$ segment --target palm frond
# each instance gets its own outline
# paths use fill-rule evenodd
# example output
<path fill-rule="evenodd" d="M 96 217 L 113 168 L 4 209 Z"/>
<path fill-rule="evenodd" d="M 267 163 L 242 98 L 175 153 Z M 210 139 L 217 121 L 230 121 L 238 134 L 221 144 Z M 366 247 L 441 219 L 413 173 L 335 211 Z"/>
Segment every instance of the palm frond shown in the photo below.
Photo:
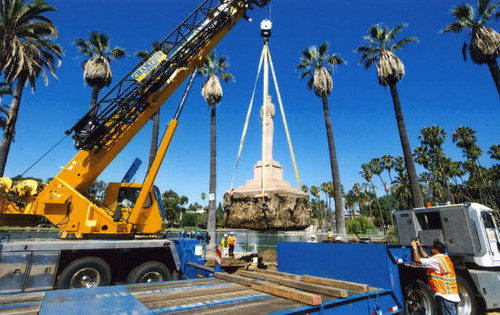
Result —
<path fill-rule="evenodd" d="M 387 41 L 389 42 L 394 40 L 399 32 L 402 28 L 407 27 L 407 25 L 408 24 L 405 23 L 401 24 L 388 31 L 387 36 Z"/>
<path fill-rule="evenodd" d="M 318 51 L 319 55 L 320 58 L 326 55 L 328 51 L 329 45 L 329 43 L 328 42 L 324 42 L 320 44 L 319 47 Z"/>
<path fill-rule="evenodd" d="M 415 37 L 406 37 L 408 38 L 403 38 L 403 39 L 397 42 L 390 46 L 391 47 L 387 50 L 393 51 L 397 51 L 408 44 L 413 42 L 418 43 L 418 39 Z"/>
<path fill-rule="evenodd" d="M 495 3 L 491 3 L 491 5 L 487 6 L 482 14 L 480 10 L 477 11 L 481 14 L 480 15 L 484 16 L 485 21 L 486 21 L 490 20 L 492 16 L 494 16 L 497 11 L 497 9 L 500 4 L 500 2 L 493 2 Z"/>
<path fill-rule="evenodd" d="M 468 45 L 465 41 L 462 48 L 462 52 L 464 60 L 465 62 L 467 59 L 467 51 Z"/>
<path fill-rule="evenodd" d="M 458 19 L 458 20 L 462 20 L 468 24 L 469 25 L 473 25 L 474 21 L 474 9 L 469 5 L 465 3 L 451 9 L 451 15 Z"/>
<path fill-rule="evenodd" d="M 456 20 L 451 24 L 446 27 L 440 31 L 440 33 L 446 33 L 450 32 L 455 33 L 460 33 L 467 29 L 467 25 L 461 20 Z"/>

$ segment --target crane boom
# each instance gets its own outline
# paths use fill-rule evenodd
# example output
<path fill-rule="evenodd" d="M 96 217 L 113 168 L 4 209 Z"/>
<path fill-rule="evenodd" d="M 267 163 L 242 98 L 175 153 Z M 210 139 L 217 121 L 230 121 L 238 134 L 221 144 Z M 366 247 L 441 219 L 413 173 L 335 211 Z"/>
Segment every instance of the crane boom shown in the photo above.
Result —
<path fill-rule="evenodd" d="M 187 77 L 197 68 L 208 54 L 240 19 L 246 16 L 247 9 L 253 9 L 253 5 L 264 7 L 270 0 L 205 0 L 146 57 L 97 103 L 95 110 L 91 110 L 71 128 L 66 133 L 74 133 L 75 147 L 80 150 L 76 155 L 41 192 L 20 202 L 9 200 L 0 200 L 1 214 L 10 214 L 43 215 L 65 232 L 79 234 L 114 234 L 157 233 L 161 228 L 161 218 L 159 214 L 149 210 L 133 208 L 134 213 L 129 213 L 125 219 L 116 219 L 123 217 L 110 214 L 109 205 L 96 205 L 82 194 L 85 190 L 99 175 L 129 142 Z M 141 202 L 145 204 L 145 193 L 141 193 Z M 161 162 L 153 164 L 155 168 L 160 168 Z M 129 184 L 132 186 L 142 188 L 141 184 Z M 120 186 L 115 186 L 115 196 Z M 165 53 L 160 50 L 167 46 Z"/>

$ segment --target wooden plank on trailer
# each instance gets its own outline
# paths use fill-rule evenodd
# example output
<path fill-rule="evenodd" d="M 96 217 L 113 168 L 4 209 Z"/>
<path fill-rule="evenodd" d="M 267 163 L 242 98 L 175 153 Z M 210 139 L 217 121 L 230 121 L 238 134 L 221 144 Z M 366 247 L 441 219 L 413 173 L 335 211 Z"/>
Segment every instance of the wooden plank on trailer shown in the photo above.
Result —
<path fill-rule="evenodd" d="M 268 282 L 262 281 L 264 282 L 255 282 L 250 286 L 256 290 L 295 301 L 310 305 L 320 305 L 322 302 L 321 296 L 314 294 L 306 292 L 302 292 L 295 289 L 280 285 Z"/>
<path fill-rule="evenodd" d="M 199 285 L 212 284 L 222 283 L 224 281 L 213 278 L 202 278 L 198 279 L 190 280 L 174 281 L 170 281 L 153 283 L 137 284 L 131 284 L 124 287 L 133 294 L 139 293 L 143 291 L 149 291 L 170 288 L 187 287 L 195 285 Z"/>
<path fill-rule="evenodd" d="M 186 290 L 182 290 L 166 292 L 154 293 L 142 295 L 134 295 L 138 300 L 149 308 L 154 303 L 160 302 L 162 308 L 169 303 L 177 303 L 176 300 L 187 300 L 198 297 L 202 297 L 217 294 L 222 294 L 228 292 L 236 292 L 249 289 L 248 287 L 239 285 L 234 283 L 230 283 L 229 285 L 215 286 L 196 288 Z M 154 308 L 160 308 L 155 306 Z"/>
<path fill-rule="evenodd" d="M 35 315 L 39 313 L 40 308 L 39 304 L 38 306 L 34 306 L 18 308 L 8 309 L 4 310 L 0 310 L 0 314 L 3 315 L 31 315 L 31 314 Z"/>
<path fill-rule="evenodd" d="M 165 300 L 160 300 L 145 304 L 150 310 L 154 310 L 154 313 L 170 312 L 174 310 L 196 309 L 221 304 L 227 304 L 242 300 L 249 300 L 262 298 L 269 295 L 264 294 L 248 287 L 241 286 L 244 290 L 234 291 L 230 291 L 214 293 L 207 292 L 205 295 L 196 295 L 188 297 L 179 296 L 176 298 Z"/>
<path fill-rule="evenodd" d="M 301 281 L 320 285 L 329 286 L 360 292 L 364 293 L 369 292 L 369 285 L 352 282 L 324 278 L 312 276 L 305 275 L 301 277 Z"/>
<path fill-rule="evenodd" d="M 298 281 L 300 281 L 301 277 L 300 275 L 293 274 L 275 271 L 268 270 L 262 269 L 262 270 L 260 269 L 256 272 L 272 275 L 282 277 Z"/>
<path fill-rule="evenodd" d="M 251 286 L 252 283 L 256 281 L 254 279 L 250 279 L 237 275 L 231 275 L 219 272 L 217 272 L 213 274 L 216 278 L 232 282 L 247 286 Z"/>
<path fill-rule="evenodd" d="M 323 294 L 336 297 L 345 298 L 348 296 L 348 292 L 344 289 L 327 286 L 309 283 L 301 281 L 291 280 L 293 279 L 279 278 L 279 284 L 297 289 L 303 290 L 315 293 Z"/>
<path fill-rule="evenodd" d="M 250 271 L 240 271 L 238 274 L 242 276 L 251 278 L 269 281 L 278 283 L 280 278 L 280 277 L 273 275 Z"/>

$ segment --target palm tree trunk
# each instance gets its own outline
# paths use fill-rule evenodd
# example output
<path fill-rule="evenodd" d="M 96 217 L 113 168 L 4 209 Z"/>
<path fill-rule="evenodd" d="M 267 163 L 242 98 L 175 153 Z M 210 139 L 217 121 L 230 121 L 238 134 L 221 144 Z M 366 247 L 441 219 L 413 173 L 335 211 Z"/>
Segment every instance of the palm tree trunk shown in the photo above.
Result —
<path fill-rule="evenodd" d="M 90 116 L 94 118 L 96 114 L 94 109 L 97 103 L 97 99 L 99 94 L 100 88 L 96 85 L 94 85 L 92 90 L 91 101 L 89 109 L 91 112 Z"/>
<path fill-rule="evenodd" d="M 497 91 L 500 98 L 500 70 L 496 59 L 493 59 L 488 62 L 488 66 L 493 79 L 497 89 Z"/>
<path fill-rule="evenodd" d="M 150 153 L 149 160 L 148 169 L 150 168 L 156 155 L 157 151 L 158 142 L 159 128 L 159 109 L 152 117 L 153 122 L 152 139 L 151 137 Z"/>
<path fill-rule="evenodd" d="M 386 230 L 385 223 L 381 209 L 380 203 L 376 193 L 375 192 L 375 187 L 372 181 L 369 183 L 371 183 L 372 189 L 374 193 L 374 195 L 377 205 L 378 210 L 380 217 L 381 226 L 380 226 L 384 233 L 384 235 L 386 234 Z"/>
<path fill-rule="evenodd" d="M 216 151 L 216 114 L 215 103 L 209 107 L 211 107 L 211 128 L 210 134 L 211 138 L 210 147 L 210 171 L 209 194 L 209 205 L 207 225 L 207 231 L 210 238 L 209 249 L 215 248 L 216 238 L 215 232 L 216 228 L 215 223 L 216 215 L 215 211 L 216 211 Z"/>
<path fill-rule="evenodd" d="M 13 97 L 12 103 L 10 107 L 9 115 L 0 146 L 0 176 L 1 178 L 4 174 L 8 156 L 10 150 L 10 146 L 15 134 L 15 127 L 18 115 L 22 94 L 26 80 L 26 76 L 20 75 L 17 80 L 17 82 Z"/>
<path fill-rule="evenodd" d="M 423 201 L 421 190 L 418 182 L 418 178 L 415 167 L 412 155 L 410 144 L 407 133 L 403 114 L 400 103 L 398 92 L 395 84 L 391 84 L 390 87 L 397 122 L 403 151 L 410 184 L 410 188 L 412 196 L 413 204 L 414 208 L 419 208 L 424 206 Z"/>
<path fill-rule="evenodd" d="M 337 233 L 344 236 L 346 234 L 344 214 L 343 209 L 342 190 L 339 171 L 333 132 L 329 113 L 329 107 L 328 100 L 327 96 L 323 96 L 322 99 L 325 119 L 325 123 L 327 134 L 331 167 L 332 177 L 334 188 L 334 198 L 336 218 L 336 225 Z"/>

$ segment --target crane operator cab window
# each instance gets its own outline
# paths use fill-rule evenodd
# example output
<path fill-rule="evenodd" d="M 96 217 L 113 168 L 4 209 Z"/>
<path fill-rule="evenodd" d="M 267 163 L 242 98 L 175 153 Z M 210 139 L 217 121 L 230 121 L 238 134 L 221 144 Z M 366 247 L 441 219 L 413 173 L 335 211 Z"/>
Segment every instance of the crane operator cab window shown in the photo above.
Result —
<path fill-rule="evenodd" d="M 119 190 L 118 196 L 117 203 L 123 206 L 123 207 L 132 208 L 135 204 L 139 195 L 141 188 L 121 187 Z M 150 207 L 152 203 L 151 196 L 148 194 L 147 198 L 144 205 L 144 208 L 148 208 Z"/>
<path fill-rule="evenodd" d="M 126 209 L 126 213 L 128 213 L 125 218 L 126 221 L 129 215 L 136 202 L 138 197 L 141 190 L 140 188 L 125 187 L 121 187 L 118 192 L 117 205 L 113 218 L 114 222 L 118 222 L 123 219 L 122 209 Z M 150 194 L 148 194 L 146 200 L 144 204 L 144 208 L 149 208 L 152 204 L 152 200 Z"/>

